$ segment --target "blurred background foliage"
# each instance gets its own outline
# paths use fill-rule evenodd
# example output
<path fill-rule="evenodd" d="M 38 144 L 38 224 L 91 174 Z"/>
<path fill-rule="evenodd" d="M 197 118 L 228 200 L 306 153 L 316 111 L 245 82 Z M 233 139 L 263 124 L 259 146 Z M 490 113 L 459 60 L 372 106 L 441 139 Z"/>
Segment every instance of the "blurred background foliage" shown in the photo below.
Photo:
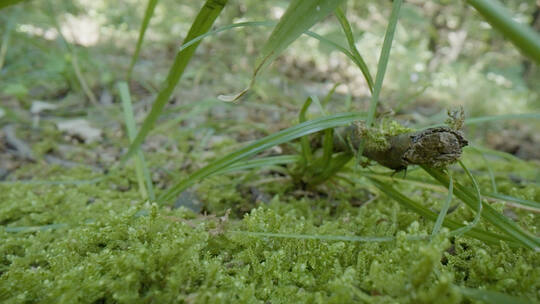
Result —
<path fill-rule="evenodd" d="M 425 124 L 442 121 L 448 106 L 464 105 L 468 117 L 537 111 L 540 107 L 540 69 L 517 51 L 515 47 L 489 26 L 477 12 L 463 1 L 420 1 L 412 0 L 403 5 L 381 98 L 380 112 L 394 111 L 401 122 Z M 119 103 L 113 85 L 124 78 L 135 45 L 145 8 L 140 1 L 83 1 L 49 0 L 45 1 L 28 1 L 6 8 L 0 16 L 0 34 L 2 38 L 0 96 L 1 106 L 9 109 L 28 108 L 33 100 L 40 100 L 83 108 L 92 114 L 91 93 L 100 104 Z M 297 112 L 306 95 L 324 96 L 334 84 L 340 83 L 330 107 L 339 110 L 366 110 L 370 94 L 360 71 L 343 55 L 311 38 L 304 36 L 293 44 L 261 77 L 246 102 L 274 105 Z M 176 90 L 173 104 L 189 104 L 225 93 L 238 92 L 248 83 L 253 63 L 271 29 L 264 26 L 228 31 L 205 40 L 201 45 Z M 135 102 L 150 102 L 162 84 L 172 60 L 199 8 L 200 2 L 163 0 L 158 3 L 133 74 L 131 86 Z M 358 49 L 374 74 L 390 7 L 387 2 L 361 1 L 347 1 L 347 15 L 353 27 Z M 287 1 L 250 1 L 231 1 L 217 21 L 217 26 L 249 20 L 277 20 L 287 6 Z M 540 28 L 540 5 L 534 0 L 512 0 L 503 2 L 519 22 Z M 324 22 L 316 24 L 312 30 L 333 41 L 347 45 L 336 18 L 330 15 Z M 489 139 L 489 132 L 497 132 L 500 123 L 492 122 L 486 129 L 472 130 L 491 145 L 513 153 L 500 139 Z M 525 141 L 540 143 L 534 131 L 538 122 L 511 123 L 513 129 L 518 129 Z M 522 157 L 537 158 L 539 153 L 528 151 Z M 84 81 L 92 93 L 84 91 Z M 15 116 L 7 116 L 2 119 L 13 120 Z"/>

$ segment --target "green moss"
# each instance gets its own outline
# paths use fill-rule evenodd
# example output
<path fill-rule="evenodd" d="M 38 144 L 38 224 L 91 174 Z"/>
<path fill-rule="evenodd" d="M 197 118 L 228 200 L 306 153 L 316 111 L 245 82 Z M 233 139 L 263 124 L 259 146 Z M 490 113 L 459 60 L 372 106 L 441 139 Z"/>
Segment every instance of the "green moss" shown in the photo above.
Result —
<path fill-rule="evenodd" d="M 7 303 L 144 303 L 148 302 L 167 303 L 179 302 L 214 303 L 361 303 L 461 303 L 464 299 L 456 286 L 486 289 L 540 300 L 540 264 L 537 253 L 524 249 L 516 249 L 505 246 L 490 246 L 466 237 L 448 238 L 447 229 L 430 241 L 410 240 L 411 236 L 430 234 L 433 224 L 382 196 L 365 205 L 352 204 L 355 190 L 318 198 L 298 198 L 285 192 L 275 196 L 267 203 L 254 203 L 243 193 L 242 176 L 234 179 L 222 176 L 206 179 L 195 191 L 207 210 L 219 215 L 230 209 L 234 210 L 227 221 L 213 216 L 197 216 L 184 208 L 161 207 L 141 201 L 130 172 L 116 171 L 109 178 L 96 183 L 78 184 L 0 184 L 0 221 L 6 228 L 43 226 L 41 230 L 29 229 L 16 233 L 0 229 L 0 301 Z M 248 235 L 242 232 L 266 232 L 299 235 L 395 236 L 397 240 L 389 242 L 356 242 L 287 238 L 274 238 Z M 89 179 L 91 172 L 86 169 L 61 170 L 51 167 L 41 172 L 58 180 Z M 470 219 L 474 216 L 467 208 L 460 208 L 450 217 Z M 425 191 L 426 204 L 437 208 L 440 199 Z M 270 191 L 272 185 L 260 190 Z M 52 224 L 65 224 L 61 226 L 44 226 Z"/>
<path fill-rule="evenodd" d="M 359 137 L 365 140 L 364 144 L 366 149 L 369 149 L 378 151 L 385 150 L 389 148 L 388 138 L 394 136 L 405 133 L 414 131 L 412 129 L 405 127 L 394 120 L 382 119 L 380 122 L 378 127 L 367 128 L 363 122 L 357 123 Z"/>

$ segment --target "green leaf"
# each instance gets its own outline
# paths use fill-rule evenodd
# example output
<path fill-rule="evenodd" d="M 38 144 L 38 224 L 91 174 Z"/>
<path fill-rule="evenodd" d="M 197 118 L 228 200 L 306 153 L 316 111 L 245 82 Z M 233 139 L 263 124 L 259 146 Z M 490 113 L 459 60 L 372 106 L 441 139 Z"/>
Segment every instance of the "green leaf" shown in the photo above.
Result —
<path fill-rule="evenodd" d="M 7 232 L 18 233 L 23 233 L 41 231 L 58 229 L 68 227 L 68 225 L 67 224 L 63 224 L 59 223 L 61 224 L 54 224 L 39 226 L 27 226 L 11 227 L 7 227 L 3 226 L 2 228 Z"/>
<path fill-rule="evenodd" d="M 506 294 L 494 291 L 475 289 L 464 287 L 457 287 L 463 295 L 469 299 L 481 301 L 485 303 L 494 304 L 532 304 L 533 302 L 527 299 L 520 297 L 511 296 Z"/>
<path fill-rule="evenodd" d="M 468 0 L 468 3 L 476 9 L 486 20 L 494 28 L 501 33 L 523 52 L 522 53 L 534 60 L 538 64 L 540 64 L 540 35 L 531 28 L 523 24 L 516 22 L 512 17 L 509 11 L 497 0 Z"/>
<path fill-rule="evenodd" d="M 421 187 L 437 191 L 444 191 L 444 187 L 440 183 L 432 181 L 425 180 L 409 176 L 408 175 L 406 179 L 379 173 L 377 173 L 366 171 L 360 171 L 360 174 L 366 176 L 375 177 L 380 180 L 384 180 L 392 182 L 400 182 L 407 183 L 413 185 L 417 187 Z M 540 212 L 540 203 L 538 202 L 528 200 L 498 193 L 483 192 L 482 194 L 483 198 L 502 201 L 510 202 L 510 204 L 516 207 L 524 209 L 528 209 L 536 212 Z"/>
<path fill-rule="evenodd" d="M 476 117 L 470 118 L 465 120 L 465 125 L 471 125 L 489 122 L 493 121 L 508 120 L 531 119 L 540 119 L 540 113 L 518 113 L 514 114 L 507 114 L 491 116 Z"/>
<path fill-rule="evenodd" d="M 316 23 L 324 18 L 334 11 L 344 0 L 313 0 L 309 1 L 301 0 L 292 0 L 283 16 L 280 19 L 262 49 L 255 71 L 274 60 L 278 56 L 294 41 L 303 33 L 312 27 Z"/>
<path fill-rule="evenodd" d="M 26 0 L 3 0 L 1 1 L 0 2 L 0 9 L 2 9 L 9 6 L 17 4 L 17 3 L 25 1 Z"/>
<path fill-rule="evenodd" d="M 278 233 L 261 232 L 241 231 L 228 231 L 228 233 L 240 234 L 249 236 L 260 237 L 282 238 L 293 239 L 310 240 L 333 241 L 339 241 L 362 242 L 390 242 L 395 240 L 396 238 L 392 236 L 358 236 L 336 235 L 312 235 L 300 234 Z M 423 240 L 427 237 L 423 236 L 407 236 L 407 240 L 416 241 Z"/>
<path fill-rule="evenodd" d="M 312 161 L 312 154 L 311 145 L 308 137 L 305 136 L 301 138 L 301 144 L 304 166 Z M 311 97 L 308 97 L 304 103 L 299 114 L 299 123 L 302 123 L 306 121 L 306 113 L 310 106 L 312 102 L 313 101 Z"/>
<path fill-rule="evenodd" d="M 378 64 L 377 72 L 373 91 L 368 112 L 368 115 L 366 123 L 369 127 L 373 124 L 375 117 L 375 113 L 386 69 L 389 59 L 390 51 L 395 31 L 399 17 L 399 12 L 402 4 L 402 0 L 393 0 L 392 10 L 386 32 Z"/>
<path fill-rule="evenodd" d="M 127 152 L 122 158 L 122 163 L 131 157 L 144 140 L 146 136 L 153 127 L 155 123 L 169 99 L 181 77 L 187 65 L 191 59 L 201 41 L 198 41 L 185 49 L 185 52 L 178 51 L 175 57 L 173 65 L 170 69 L 165 82 L 165 87 L 161 89 L 158 95 L 154 101 L 152 107 L 135 139 L 131 144 Z M 210 28 L 226 4 L 228 0 L 207 0 L 199 12 L 184 41 L 187 42 L 207 32 Z"/>
<path fill-rule="evenodd" d="M 514 222 L 498 212 L 488 204 L 482 201 L 483 207 L 482 217 L 514 240 L 529 248 L 536 250 L 540 250 L 540 239 L 531 235 L 523 230 Z M 456 182 L 454 191 L 455 195 L 471 208 L 475 209 L 477 202 L 476 196 L 471 192 L 472 191 Z M 430 168 L 425 166 L 421 166 L 424 170 L 444 186 L 448 188 L 449 182 L 448 176 L 438 169 Z"/>
<path fill-rule="evenodd" d="M 338 7 L 334 12 L 345 34 L 347 41 L 349 45 L 349 49 L 353 56 L 365 79 L 368 85 L 370 91 L 373 92 L 373 80 L 368 68 L 365 62 L 356 47 L 354 38 L 350 24 L 348 21 L 342 8 Z"/>
<path fill-rule="evenodd" d="M 286 164 L 295 163 L 299 161 L 300 157 L 297 155 L 282 155 L 278 156 L 274 156 L 261 158 L 252 159 L 247 161 L 241 162 L 236 163 L 232 165 L 221 170 L 217 171 L 210 175 L 216 175 L 230 173 L 250 169 L 267 167 Z"/>
<path fill-rule="evenodd" d="M 448 194 L 446 199 L 434 225 L 431 236 L 434 237 L 439 231 L 444 221 L 444 219 L 449 209 L 453 194 L 453 179 L 451 175 L 450 176 L 449 183 Z"/>
<path fill-rule="evenodd" d="M 301 35 L 313 26 L 313 25 L 327 16 L 344 1 L 342 0 L 292 0 L 284 14 L 281 18 L 262 48 L 261 53 L 255 65 L 251 81 L 247 88 L 238 94 L 232 95 L 220 95 L 219 98 L 224 101 L 236 101 L 246 93 L 253 85 L 259 72 L 270 63 L 278 56 L 293 42 Z"/>
<path fill-rule="evenodd" d="M 460 235 L 471 229 L 475 226 L 476 226 L 479 221 L 480 220 L 483 208 L 483 204 L 479 186 L 476 180 L 465 165 L 463 163 L 460 159 L 458 162 L 467 175 L 471 180 L 473 184 L 476 194 L 475 200 L 477 201 L 476 214 L 472 222 L 466 226 L 462 228 L 456 230 L 451 232 L 454 235 Z"/>
<path fill-rule="evenodd" d="M 233 164 L 246 159 L 266 149 L 295 139 L 313 133 L 326 129 L 345 125 L 352 122 L 365 118 L 365 113 L 340 113 L 307 121 L 268 136 L 252 143 L 213 162 L 190 175 L 187 179 L 179 180 L 156 200 L 161 203 L 165 202 L 174 198 L 174 197 L 199 180 L 226 168 Z"/>
<path fill-rule="evenodd" d="M 140 149 L 137 149 L 136 164 L 136 173 L 141 193 L 143 199 L 149 198 L 153 201 L 155 198 L 152 181 L 150 177 L 150 173 L 145 161 L 143 153 Z M 131 142 L 133 141 L 136 135 L 136 129 L 132 105 L 131 99 L 128 86 L 126 82 L 119 82 L 117 85 L 120 94 L 128 136 Z"/>
<path fill-rule="evenodd" d="M 405 207 L 430 220 L 437 221 L 438 215 L 430 210 L 422 206 L 420 203 L 416 202 L 409 197 L 401 193 L 388 184 L 381 181 L 373 177 L 367 177 L 371 182 L 385 194 L 398 202 Z M 506 241 L 511 246 L 515 247 L 521 244 L 512 238 L 502 235 L 500 235 L 486 231 L 474 227 L 469 231 L 464 234 L 490 244 L 498 245 L 501 240 Z M 463 225 L 449 219 L 445 219 L 443 225 L 452 229 L 458 229 L 464 227 Z"/>
<path fill-rule="evenodd" d="M 157 4 L 158 0 L 149 0 L 146 7 L 144 16 L 139 33 L 138 39 L 135 51 L 132 57 L 130 65 L 128 69 L 127 76 L 126 78 L 128 83 L 131 78 L 132 71 L 136 62 L 138 58 L 147 28 L 152 17 Z"/>
<path fill-rule="evenodd" d="M 497 199 L 506 201 L 518 204 L 523 206 L 535 208 L 536 212 L 540 212 L 540 204 L 539 202 L 531 201 L 511 196 L 498 193 L 484 193 L 484 196 Z"/>

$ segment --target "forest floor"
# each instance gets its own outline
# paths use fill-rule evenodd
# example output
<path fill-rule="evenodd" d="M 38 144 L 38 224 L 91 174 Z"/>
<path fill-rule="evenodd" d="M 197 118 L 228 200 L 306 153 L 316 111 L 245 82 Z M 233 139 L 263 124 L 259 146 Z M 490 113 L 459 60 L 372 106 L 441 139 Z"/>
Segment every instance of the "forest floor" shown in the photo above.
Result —
<path fill-rule="evenodd" d="M 434 222 L 403 206 L 369 182 L 370 175 L 379 178 L 437 214 L 447 197 L 447 189 L 434 182 L 426 173 L 413 166 L 403 175 L 374 164 L 364 168 L 351 162 L 341 177 L 308 189 L 287 174 L 290 165 L 271 166 L 208 177 L 180 194 L 175 200 L 160 205 L 148 199 L 139 187 L 134 161 L 116 166 L 129 145 L 116 83 L 124 78 L 135 43 L 140 16 L 117 20 L 108 3 L 106 19 L 96 26 L 93 13 L 56 14 L 56 19 L 73 32 L 62 38 L 38 8 L 26 17 L 14 6 L 0 21 L 12 25 L 9 43 L 1 71 L 0 102 L 0 301 L 4 303 L 463 303 L 496 299 L 540 302 L 540 253 L 505 241 L 487 243 L 466 235 L 454 235 L 446 228 L 431 238 Z M 378 109 L 384 119 L 392 119 L 414 129 L 444 122 L 447 108 L 463 106 L 470 123 L 464 131 L 471 145 L 465 148 L 462 159 L 477 181 L 487 203 L 538 239 L 540 234 L 540 209 L 520 204 L 518 200 L 540 203 L 540 122 L 536 119 L 511 119 L 513 114 L 539 112 L 538 66 L 527 71 L 520 55 L 504 42 L 487 41 L 477 16 L 462 21 L 461 27 L 442 29 L 434 51 L 420 28 L 432 26 L 427 12 L 412 4 L 405 6 Z M 307 96 L 318 96 L 321 100 L 339 83 L 326 108 L 311 106 L 308 119 L 331 113 L 366 110 L 370 94 L 359 72 L 351 68 L 345 57 L 303 37 L 268 69 L 244 101 L 233 104 L 219 101 L 217 95 L 238 92 L 249 82 L 250 71 L 268 28 L 225 33 L 202 43 L 161 118 L 142 146 L 155 191 L 160 194 L 178 180 L 246 144 L 298 123 L 298 114 Z M 163 1 L 129 85 L 137 124 L 142 124 L 164 79 L 178 46 L 197 9 L 187 4 L 178 5 L 179 17 L 163 9 L 175 1 Z M 383 36 L 387 6 L 372 6 L 370 18 L 354 20 L 359 34 L 358 46 L 373 72 Z M 464 225 L 473 222 L 475 212 L 454 196 L 448 218 Z M 314 29 L 337 41 L 343 41 L 335 21 L 328 20 Z M 273 147 L 258 156 L 280 155 L 300 151 L 298 141 Z M 257 11 L 224 15 L 222 25 L 263 14 Z M 449 170 L 455 180 L 470 187 L 471 182 L 462 168 L 454 164 Z M 493 225 L 481 219 L 476 228 L 499 234 Z M 101 26 L 98 39 L 79 32 Z M 460 11 L 448 10 L 440 17 L 450 22 Z M 495 50 L 482 57 L 474 47 L 488 49 L 490 44 Z M 500 117 L 474 123 L 473 117 Z M 467 40 L 458 40 L 463 31 L 470 36 Z M 460 41 L 446 44 L 445 36 Z"/>

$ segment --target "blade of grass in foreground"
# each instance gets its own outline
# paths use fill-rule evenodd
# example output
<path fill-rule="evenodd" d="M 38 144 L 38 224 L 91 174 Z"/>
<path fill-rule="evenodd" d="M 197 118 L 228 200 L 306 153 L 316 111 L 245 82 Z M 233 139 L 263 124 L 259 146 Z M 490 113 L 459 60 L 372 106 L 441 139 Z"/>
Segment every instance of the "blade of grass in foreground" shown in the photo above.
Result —
<path fill-rule="evenodd" d="M 378 64 L 376 77 L 371 100 L 370 102 L 367 119 L 366 123 L 368 127 L 372 125 L 374 121 L 376 109 L 386 70 L 387 66 L 389 60 L 390 52 L 395 31 L 399 17 L 399 12 L 402 4 L 402 0 L 394 0 L 393 2 L 392 9 L 381 52 Z"/>
<path fill-rule="evenodd" d="M 220 95 L 219 98 L 224 101 L 236 101 L 246 93 L 253 85 L 259 72 L 270 63 L 278 56 L 294 41 L 303 33 L 313 26 L 313 25 L 327 16 L 339 5 L 344 1 L 342 0 L 313 0 L 309 1 L 301 0 L 292 0 L 281 18 L 262 48 L 261 54 L 255 65 L 250 83 L 246 89 L 239 93 L 234 95 Z"/>
<path fill-rule="evenodd" d="M 540 239 L 531 235 L 523 230 L 515 223 L 492 208 L 489 204 L 482 202 L 483 208 L 482 217 L 514 240 L 529 248 L 536 250 L 540 250 Z M 467 188 L 456 182 L 454 185 L 454 194 L 472 209 L 476 209 L 477 201 L 474 194 Z M 448 188 L 449 182 L 448 176 L 440 170 L 423 166 L 421 167 L 436 180 L 444 186 Z"/>
<path fill-rule="evenodd" d="M 235 172 L 245 170 L 259 168 L 267 168 L 273 166 L 294 163 L 298 162 L 301 158 L 297 155 L 281 155 L 275 156 L 252 159 L 247 161 L 241 162 L 236 163 L 230 166 L 216 172 L 210 175 L 216 175 Z"/>
<path fill-rule="evenodd" d="M 3 0 L 1 1 L 0 2 L 0 9 L 2 9 L 9 6 L 14 5 L 20 2 L 27 1 L 25 0 Z"/>
<path fill-rule="evenodd" d="M 444 204 L 443 205 L 435 223 L 432 232 L 431 237 L 433 237 L 438 234 L 439 231 L 444 221 L 445 216 L 446 216 L 449 209 L 453 194 L 453 179 L 451 175 L 450 174 L 448 193 L 447 197 Z"/>
<path fill-rule="evenodd" d="M 473 117 L 465 119 L 465 124 L 466 126 L 484 123 L 495 121 L 516 120 L 527 119 L 540 119 L 540 113 L 511 113 L 513 114 L 508 114 L 489 116 Z M 434 127 L 444 126 L 446 124 L 438 123 L 437 124 L 423 125 L 418 126 L 419 129 L 425 129 L 429 128 Z"/>
<path fill-rule="evenodd" d="M 262 232 L 240 231 L 228 231 L 228 233 L 240 234 L 249 236 L 260 237 L 284 238 L 289 239 L 313 240 L 332 241 L 339 241 L 362 242 L 389 242 L 393 241 L 397 238 L 393 236 L 358 236 L 336 235 L 313 235 L 290 233 L 276 233 Z M 423 240 L 427 238 L 426 236 L 407 236 L 407 239 L 414 241 Z"/>
<path fill-rule="evenodd" d="M 420 204 L 401 193 L 388 184 L 381 181 L 376 178 L 368 177 L 368 178 L 373 184 L 387 195 L 405 207 L 430 220 L 437 221 L 438 215 L 432 211 L 424 207 Z M 486 231 L 474 227 L 464 234 L 487 243 L 498 245 L 501 240 L 505 241 L 510 245 L 514 247 L 518 246 L 521 244 L 512 238 L 502 235 L 500 235 Z M 458 229 L 465 226 L 449 219 L 445 219 L 442 225 L 452 229 Z"/>
<path fill-rule="evenodd" d="M 508 295 L 503 293 L 492 291 L 487 290 L 475 289 L 464 287 L 456 286 L 464 296 L 470 299 L 481 301 L 485 303 L 496 304 L 532 304 L 533 302 L 527 299 L 520 297 L 516 297 Z"/>
<path fill-rule="evenodd" d="M 476 214 L 472 222 L 466 226 L 462 228 L 452 231 L 452 235 L 460 235 L 473 228 L 480 220 L 483 208 L 483 204 L 479 186 L 476 180 L 465 165 L 463 163 L 460 159 L 458 162 L 469 178 L 470 178 L 476 192 L 476 196 L 475 199 L 476 199 L 478 203 L 477 202 Z M 450 178 L 451 180 L 451 175 Z"/>
<path fill-rule="evenodd" d="M 361 171 L 358 173 L 364 176 L 375 177 L 380 180 L 383 180 L 391 182 L 398 182 L 407 183 L 418 187 L 422 187 L 428 189 L 441 192 L 445 191 L 445 187 L 444 187 L 439 183 L 434 181 L 430 181 L 409 176 L 408 175 L 406 179 L 395 176 L 391 176 L 386 174 L 370 172 L 368 171 Z M 482 192 L 482 197 L 486 199 L 490 199 L 494 200 L 503 201 L 510 203 L 513 207 L 525 209 L 535 212 L 540 212 L 540 203 L 538 202 L 528 200 L 498 193 Z"/>
<path fill-rule="evenodd" d="M 121 159 L 121 163 L 123 163 L 132 156 L 144 140 L 146 136 L 153 127 L 155 123 L 169 99 L 180 79 L 187 65 L 191 59 L 200 41 L 199 41 L 187 48 L 182 54 L 180 51 L 176 54 L 173 65 L 170 69 L 165 82 L 165 87 L 161 89 L 158 95 L 154 101 L 150 112 L 147 116 L 141 128 L 136 137 L 131 144 L 127 152 Z M 228 0 L 207 0 L 199 12 L 184 41 L 187 42 L 207 32 L 221 12 Z"/>
<path fill-rule="evenodd" d="M 352 122 L 365 118 L 365 113 L 340 113 L 308 121 L 286 129 L 256 141 L 243 148 L 229 154 L 213 162 L 192 174 L 187 178 L 177 182 L 157 199 L 158 202 L 163 203 L 174 198 L 174 197 L 199 180 L 226 168 L 238 162 L 269 148 L 292 140 L 300 137 L 326 129 L 345 125 Z"/>
<path fill-rule="evenodd" d="M 477 10 L 486 20 L 489 24 L 499 31 L 525 54 L 535 61 L 540 65 L 540 35 L 531 28 L 515 21 L 508 10 L 497 0 L 468 0 L 467 2 Z"/>
<path fill-rule="evenodd" d="M 131 78 L 132 71 L 139 55 L 144 38 L 149 22 L 153 15 L 155 8 L 157 4 L 158 0 L 148 0 L 147 7 L 146 7 L 144 16 L 139 33 L 138 39 L 135 51 L 132 57 L 128 70 L 126 79 L 127 79 L 128 84 Z"/>
<path fill-rule="evenodd" d="M 140 149 L 138 149 L 136 159 L 136 173 L 142 197 L 144 199 L 148 198 L 153 201 L 155 199 L 152 181 L 151 180 L 149 170 L 146 164 L 143 153 Z M 127 83 L 125 82 L 120 82 L 117 86 L 120 93 L 126 126 L 127 131 L 130 141 L 134 140 L 136 133 L 136 129 L 133 111 L 132 104 Z"/>
<path fill-rule="evenodd" d="M 338 7 L 334 12 L 345 34 L 347 41 L 349 45 L 349 49 L 353 56 L 365 79 L 368 85 L 370 91 L 373 92 L 373 80 L 368 68 L 365 62 L 356 47 L 353 34 L 352 29 L 348 21 L 342 8 Z"/>

